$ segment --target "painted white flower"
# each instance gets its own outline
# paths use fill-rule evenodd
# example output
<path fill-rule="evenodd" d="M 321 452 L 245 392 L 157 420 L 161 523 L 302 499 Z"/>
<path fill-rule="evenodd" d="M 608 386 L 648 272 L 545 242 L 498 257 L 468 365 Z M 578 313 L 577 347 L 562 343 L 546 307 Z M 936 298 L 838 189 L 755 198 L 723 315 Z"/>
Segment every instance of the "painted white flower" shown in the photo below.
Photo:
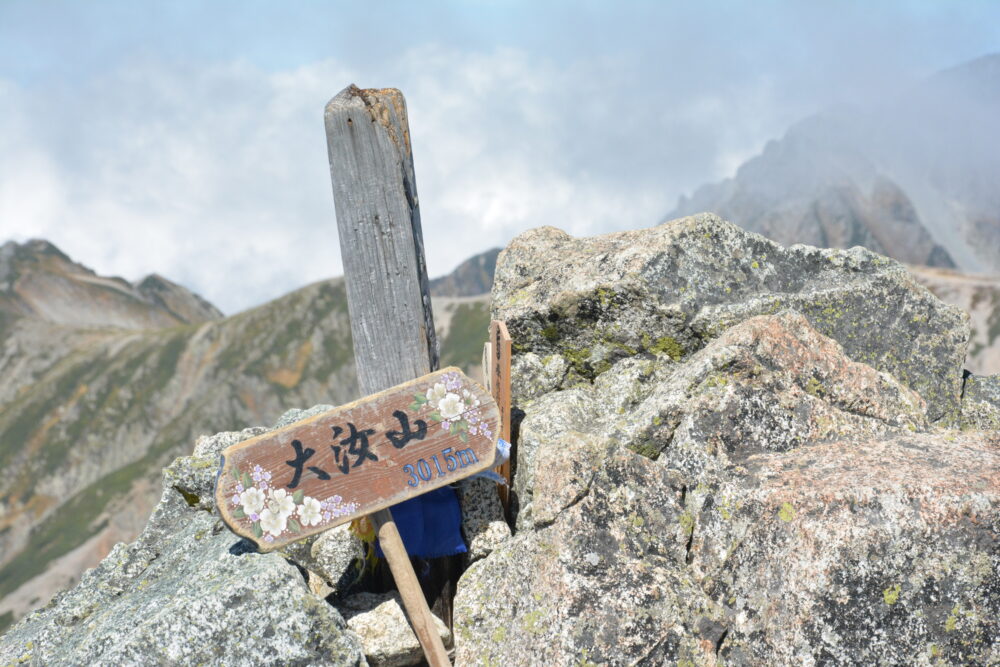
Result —
<path fill-rule="evenodd" d="M 317 525 L 321 520 L 321 512 L 322 506 L 319 500 L 311 497 L 305 497 L 302 505 L 299 507 L 298 512 L 302 525 L 307 526 Z"/>
<path fill-rule="evenodd" d="M 271 491 L 269 500 L 267 502 L 267 507 L 272 513 L 281 515 L 283 521 L 289 517 L 295 510 L 295 504 L 291 495 L 284 489 L 277 489 Z"/>
<path fill-rule="evenodd" d="M 239 497 L 242 507 L 247 515 L 259 512 L 264 507 L 265 499 L 264 495 L 257 487 L 251 487 L 242 492 Z"/>
<path fill-rule="evenodd" d="M 468 390 L 463 390 L 462 394 L 464 402 L 471 407 L 476 407 L 480 405 L 480 401 L 473 393 Z"/>
<path fill-rule="evenodd" d="M 444 420 L 449 420 L 453 419 L 461 414 L 465 407 L 464 403 L 458 395 L 448 392 L 438 405 L 438 410 Z"/>
<path fill-rule="evenodd" d="M 268 508 L 263 510 L 260 515 L 260 521 L 261 529 L 265 532 L 276 536 L 283 532 L 286 527 L 287 517 L 275 512 Z"/>
<path fill-rule="evenodd" d="M 426 397 L 428 402 L 436 407 L 442 398 L 446 397 L 447 391 L 443 383 L 436 383 L 427 393 Z"/>

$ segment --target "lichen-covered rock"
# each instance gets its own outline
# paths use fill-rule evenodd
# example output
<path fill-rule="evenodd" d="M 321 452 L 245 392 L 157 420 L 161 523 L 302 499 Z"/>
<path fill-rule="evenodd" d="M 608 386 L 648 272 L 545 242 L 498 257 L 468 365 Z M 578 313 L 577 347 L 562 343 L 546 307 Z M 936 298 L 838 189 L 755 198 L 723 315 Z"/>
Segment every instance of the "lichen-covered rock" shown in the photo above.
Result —
<path fill-rule="evenodd" d="M 731 476 L 689 490 L 685 505 L 692 520 L 686 567 L 712 601 L 724 607 L 727 633 L 718 653 L 730 664 L 994 664 L 1000 660 L 1000 445 L 1000 434 L 940 432 L 867 439 L 840 440 L 751 456 Z"/>
<path fill-rule="evenodd" d="M 466 571 L 459 583 L 455 609 L 456 664 L 631 664 L 744 665 L 993 664 L 1000 657 L 1000 433 L 944 429 L 958 421 L 966 327 L 962 318 L 911 282 L 896 264 L 867 252 L 781 248 L 709 216 L 697 216 L 649 230 L 578 241 L 552 229 L 522 235 L 500 258 L 493 307 L 514 334 L 513 390 L 520 420 L 514 493 L 518 529 L 513 537 Z"/>
<path fill-rule="evenodd" d="M 683 486 L 679 475 L 621 447 L 570 433 L 539 453 L 538 472 L 547 482 L 537 490 L 543 509 L 536 513 L 536 522 L 469 569 L 461 579 L 455 605 L 456 665 L 675 664 L 679 658 L 695 659 L 712 655 L 725 627 L 724 610 L 699 590 L 697 580 L 683 568 L 684 544 L 678 537 Z"/>
<path fill-rule="evenodd" d="M 467 557 L 470 562 L 484 557 L 488 555 L 511 536 L 511 530 L 504 517 L 504 511 L 498 495 L 496 482 L 484 478 L 468 479 L 459 488 L 459 500 L 462 512 L 462 529 L 468 548 Z"/>
<path fill-rule="evenodd" d="M 962 372 L 969 335 L 968 315 L 943 303 L 915 281 L 899 263 L 863 249 L 825 250 L 804 246 L 783 247 L 706 213 L 646 229 L 577 240 L 554 228 L 535 229 L 518 236 L 499 256 L 493 295 L 493 316 L 506 322 L 519 352 L 533 352 L 543 359 L 557 353 L 567 362 L 568 370 L 558 386 L 565 388 L 600 375 L 622 358 L 655 354 L 679 363 L 733 325 L 752 316 L 793 309 L 805 315 L 818 331 L 842 344 L 849 358 L 888 372 L 926 399 L 930 421 L 958 422 Z M 545 373 L 528 381 L 526 389 L 545 379 Z"/>
<path fill-rule="evenodd" d="M 339 607 L 347 621 L 348 627 L 360 638 L 368 664 L 374 667 L 404 667 L 421 664 L 424 658 L 422 649 L 408 622 L 396 593 L 379 594 L 367 593 L 358 593 L 343 600 Z M 440 619 L 432 615 L 434 625 L 446 648 L 451 646 L 451 633 Z"/>
<path fill-rule="evenodd" d="M 157 664 L 307 665 L 364 665 L 361 647 L 335 608 L 310 592 L 298 568 L 279 554 L 249 553 L 239 547 L 240 540 L 226 529 L 214 511 L 213 491 L 220 449 L 260 432 L 264 429 L 248 429 L 241 433 L 227 433 L 198 441 L 198 456 L 180 458 L 165 471 L 163 496 L 142 534 L 133 544 L 119 543 L 97 568 L 87 572 L 78 586 L 55 597 L 47 606 L 27 616 L 0 639 L 0 664 L 79 665 Z"/>
<path fill-rule="evenodd" d="M 536 452 L 566 431 L 578 431 L 621 442 L 630 449 L 688 474 L 693 487 L 704 476 L 716 475 L 753 453 L 764 451 L 785 451 L 807 443 L 837 437 L 869 438 L 889 433 L 927 430 L 923 399 L 889 375 L 846 358 L 840 345 L 818 333 L 803 316 L 790 311 L 778 315 L 754 317 L 733 327 L 679 364 L 660 358 L 627 357 L 596 378 L 594 383 L 544 395 L 531 403 L 520 429 L 517 476 L 514 485 L 519 525 L 531 517 L 533 489 L 537 487 L 534 466 Z"/>
<path fill-rule="evenodd" d="M 984 377 L 970 375 L 966 378 L 962 400 L 962 427 L 986 430 L 1000 431 L 1000 375 Z"/>

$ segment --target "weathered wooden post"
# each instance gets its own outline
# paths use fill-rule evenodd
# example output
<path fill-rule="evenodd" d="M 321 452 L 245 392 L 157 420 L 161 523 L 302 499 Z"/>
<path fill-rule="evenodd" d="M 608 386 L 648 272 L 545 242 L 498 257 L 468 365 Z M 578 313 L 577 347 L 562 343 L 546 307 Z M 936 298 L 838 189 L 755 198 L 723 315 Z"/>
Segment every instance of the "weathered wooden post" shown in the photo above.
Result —
<path fill-rule="evenodd" d="M 425 262 L 419 209 L 405 101 L 400 91 L 393 89 L 359 89 L 352 84 L 333 98 L 324 109 L 331 176 L 359 383 L 362 394 L 371 394 L 436 370 L 438 357 Z M 371 515 L 414 631 L 431 665 L 448 665 L 446 653 L 389 509 Z"/>

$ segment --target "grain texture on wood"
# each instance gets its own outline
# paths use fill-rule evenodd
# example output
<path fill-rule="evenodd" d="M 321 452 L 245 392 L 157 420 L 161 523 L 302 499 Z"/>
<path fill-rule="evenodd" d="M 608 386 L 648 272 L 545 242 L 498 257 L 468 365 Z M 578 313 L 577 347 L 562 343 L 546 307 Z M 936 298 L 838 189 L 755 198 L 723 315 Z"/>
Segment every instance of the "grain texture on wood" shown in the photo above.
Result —
<path fill-rule="evenodd" d="M 396 89 L 362 90 L 350 85 L 329 102 L 325 110 L 328 152 L 359 381 L 362 393 L 372 393 L 437 369 L 438 357 L 428 286 L 416 185 L 404 97 Z"/>
<path fill-rule="evenodd" d="M 352 84 L 328 102 L 324 113 L 331 175 L 359 384 L 363 394 L 370 394 L 436 370 L 439 360 L 431 307 L 405 99 L 396 89 L 361 90 Z M 429 663 L 434 667 L 450 663 L 388 508 L 371 515 L 409 618 Z"/>
<path fill-rule="evenodd" d="M 264 553 L 488 469 L 495 457 L 500 417 L 492 397 L 453 366 L 229 447 L 223 453 L 223 465 L 216 487 L 216 500 L 224 521 L 234 532 L 255 542 Z"/>

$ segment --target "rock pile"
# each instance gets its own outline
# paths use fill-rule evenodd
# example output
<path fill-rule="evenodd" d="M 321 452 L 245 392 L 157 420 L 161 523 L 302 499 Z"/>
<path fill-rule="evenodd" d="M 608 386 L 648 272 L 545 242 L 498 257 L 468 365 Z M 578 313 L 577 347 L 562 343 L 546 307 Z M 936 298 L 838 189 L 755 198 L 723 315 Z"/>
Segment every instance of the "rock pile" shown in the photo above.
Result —
<path fill-rule="evenodd" d="M 1000 378 L 966 377 L 961 367 L 968 339 L 968 320 L 915 283 L 898 263 L 860 249 L 783 248 L 707 214 L 645 230 L 577 240 L 549 227 L 521 235 L 499 256 L 493 299 L 494 316 L 506 321 L 515 343 L 513 378 L 518 452 L 514 486 L 516 532 L 508 532 L 489 484 L 471 484 L 462 498 L 472 562 L 459 581 L 453 627 L 455 664 L 728 664 L 992 664 L 1000 658 Z M 408 636 L 381 637 L 400 617 L 394 599 L 351 592 L 354 545 L 342 530 L 280 554 L 239 554 L 232 535 L 222 529 L 211 501 L 218 450 L 261 429 L 202 439 L 193 456 L 179 459 L 166 471 L 164 497 L 139 540 L 120 546 L 79 585 L 15 626 L 0 642 L 0 664 L 198 663 L 259 664 L 411 664 L 419 658 Z"/>
<path fill-rule="evenodd" d="M 1000 660 L 1000 431 L 956 430 L 989 427 L 1000 413 L 995 379 L 963 380 L 961 364 L 969 334 L 965 317 L 918 286 L 898 263 L 857 248 L 848 251 L 779 246 L 706 214 L 644 230 L 578 240 L 550 227 L 520 235 L 498 259 L 493 316 L 506 321 L 516 345 L 513 384 L 520 421 L 515 490 L 518 503 L 517 534 L 464 574 L 456 603 L 457 663 L 476 664 L 986 664 Z"/>

